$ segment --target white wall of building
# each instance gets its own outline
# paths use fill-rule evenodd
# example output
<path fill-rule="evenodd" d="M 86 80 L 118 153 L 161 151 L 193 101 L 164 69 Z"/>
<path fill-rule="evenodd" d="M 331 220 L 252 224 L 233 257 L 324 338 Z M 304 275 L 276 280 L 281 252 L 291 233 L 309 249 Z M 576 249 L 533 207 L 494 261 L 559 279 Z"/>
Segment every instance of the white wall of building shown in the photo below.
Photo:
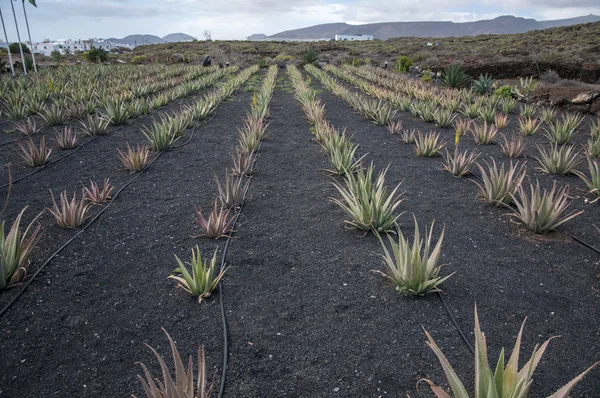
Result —
<path fill-rule="evenodd" d="M 88 51 L 92 45 L 97 48 L 101 48 L 107 51 L 114 48 L 123 47 L 133 48 L 133 46 L 126 45 L 118 43 L 113 43 L 103 40 L 93 40 L 69 40 L 47 41 L 36 43 L 32 46 L 35 53 L 40 53 L 49 56 L 52 52 L 56 50 L 63 54 L 64 54 L 67 47 L 71 54 L 72 54 L 78 51 Z"/>
<path fill-rule="evenodd" d="M 373 36 L 369 35 L 335 35 L 335 40 L 338 41 L 360 41 L 373 40 Z"/>

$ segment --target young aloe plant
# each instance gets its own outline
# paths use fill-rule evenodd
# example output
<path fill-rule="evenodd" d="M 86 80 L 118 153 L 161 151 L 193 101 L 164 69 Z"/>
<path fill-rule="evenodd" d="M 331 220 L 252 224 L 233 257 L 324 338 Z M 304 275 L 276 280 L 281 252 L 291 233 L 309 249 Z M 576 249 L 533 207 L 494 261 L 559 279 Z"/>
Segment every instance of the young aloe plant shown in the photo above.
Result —
<path fill-rule="evenodd" d="M 536 185 L 530 184 L 530 192 L 529 196 L 522 186 L 518 188 L 518 199 L 515 194 L 510 194 L 515 204 L 516 208 L 511 215 L 528 229 L 538 234 L 544 234 L 556 230 L 558 226 L 583 213 L 583 211 L 573 211 L 569 214 L 565 214 L 570 205 L 569 200 L 569 187 L 565 186 L 557 190 L 557 186 L 555 181 L 551 190 L 541 192 L 539 181 L 536 181 Z"/>
<path fill-rule="evenodd" d="M 526 174 L 526 169 L 523 163 L 519 169 L 519 162 L 513 165 L 511 160 L 510 165 L 506 168 L 503 162 L 499 168 L 494 159 L 492 158 L 492 164 L 485 161 L 488 171 L 485 170 L 481 165 L 477 164 L 476 165 L 480 172 L 482 181 L 481 183 L 475 182 L 479 190 L 478 197 L 484 201 L 496 206 L 509 205 L 513 203 L 513 196 L 521 184 Z"/>
<path fill-rule="evenodd" d="M 214 239 L 218 239 L 222 237 L 226 237 L 228 233 L 232 231 L 233 225 L 235 218 L 229 216 L 231 209 L 226 209 L 218 205 L 217 199 L 216 198 L 211 212 L 210 210 L 206 218 L 201 208 L 196 208 L 196 212 L 197 216 L 196 220 L 202 230 L 202 233 L 196 236 L 203 236 Z"/>
<path fill-rule="evenodd" d="M 471 169 L 474 163 L 481 154 L 473 152 L 469 153 L 467 149 L 463 152 L 460 152 L 459 147 L 460 133 L 457 131 L 455 135 L 455 150 L 453 156 L 446 148 L 446 153 L 444 157 L 445 161 L 443 170 L 450 172 L 454 176 L 459 178 L 471 173 Z"/>
<path fill-rule="evenodd" d="M 58 203 L 56 201 L 52 192 L 50 190 L 53 204 L 53 207 L 48 209 L 55 219 L 57 223 L 61 228 L 70 229 L 76 228 L 82 225 L 87 218 L 87 213 L 90 208 L 90 204 L 87 203 L 85 197 L 85 191 L 82 192 L 82 198 L 78 200 L 75 192 L 70 202 L 67 196 L 67 191 L 63 191 L 60 195 Z"/>
<path fill-rule="evenodd" d="M 31 253 L 37 244 L 40 238 L 41 225 L 34 226 L 39 216 L 35 217 L 28 225 L 22 234 L 20 230 L 20 225 L 23 214 L 27 208 L 24 208 L 16 218 L 7 234 L 5 236 L 5 221 L 0 226 L 0 292 L 12 284 L 19 283 L 24 277 L 26 273 Z"/>
<path fill-rule="evenodd" d="M 389 194 L 385 182 L 385 176 L 387 172 L 387 168 L 378 174 L 376 181 L 373 183 L 374 167 L 372 163 L 367 169 L 361 168 L 355 174 L 345 174 L 345 187 L 337 183 L 333 183 L 343 199 L 332 198 L 331 201 L 337 204 L 350 216 L 351 220 L 345 220 L 346 224 L 353 228 L 367 232 L 371 230 L 380 233 L 392 230 L 399 216 L 393 214 L 403 200 L 397 192 L 400 187 L 399 183 Z"/>
<path fill-rule="evenodd" d="M 182 288 L 191 295 L 198 298 L 200 304 L 205 298 L 209 297 L 218 284 L 225 273 L 226 269 L 216 272 L 218 267 L 217 260 L 218 247 L 215 251 L 210 261 L 203 261 L 199 247 L 197 246 L 192 250 L 191 267 L 191 274 L 187 269 L 182 261 L 175 255 L 178 267 L 174 272 L 182 276 L 173 274 L 168 277 L 179 282 L 178 287 Z"/>
<path fill-rule="evenodd" d="M 439 273 L 441 267 L 438 263 L 445 229 L 443 229 L 437 242 L 432 249 L 433 241 L 432 236 L 434 224 L 433 222 L 430 229 L 426 234 L 427 238 L 424 242 L 420 237 L 418 224 L 415 217 L 415 231 L 412 246 L 400 231 L 398 231 L 398 243 L 388 234 L 389 243 L 391 247 L 391 253 L 378 233 L 377 235 L 384 252 L 382 256 L 388 272 L 375 271 L 394 282 L 398 291 L 406 295 L 422 295 L 439 291 L 439 286 L 453 274 L 440 278 Z"/>
<path fill-rule="evenodd" d="M 475 351 L 475 391 L 474 398 L 526 398 L 531 386 L 533 374 L 551 340 L 546 340 L 541 346 L 537 344 L 529 361 L 519 370 L 519 358 L 522 335 L 526 320 L 522 324 L 510 358 L 505 368 L 505 358 L 504 349 L 501 350 L 498 362 L 493 372 L 489 365 L 486 338 L 481 330 L 476 306 L 475 309 L 475 327 L 474 331 L 476 344 Z M 425 331 L 428 340 L 427 344 L 434 352 L 438 358 L 445 373 L 455 398 L 471 398 L 469 394 L 448 360 L 429 333 Z M 579 381 L 596 366 L 600 363 L 600 361 L 594 364 L 557 391 L 548 398 L 568 398 L 570 393 Z M 452 398 L 452 396 L 436 385 L 430 380 L 425 379 L 437 398 Z"/>
<path fill-rule="evenodd" d="M 582 172 L 577 171 L 575 174 L 579 176 L 589 189 L 589 193 L 597 197 L 594 202 L 600 199 L 600 163 L 589 158 L 588 159 L 588 164 L 590 176 L 590 179 Z"/>
<path fill-rule="evenodd" d="M 163 377 L 162 381 L 152 376 L 146 366 L 142 363 L 137 363 L 142 367 L 146 380 L 138 374 L 138 379 L 141 383 L 147 398 L 165 398 L 186 397 L 209 398 L 213 389 L 213 385 L 207 385 L 206 376 L 206 365 L 205 360 L 204 347 L 200 346 L 197 353 L 198 361 L 198 377 L 196 385 L 194 390 L 194 373 L 192 367 L 192 357 L 189 358 L 187 372 L 174 341 L 164 328 L 162 329 L 169 341 L 172 353 L 175 370 L 175 381 L 164 360 L 155 349 L 146 344 L 156 357 L 160 365 Z M 137 398 L 133 394 L 131 398 Z"/>

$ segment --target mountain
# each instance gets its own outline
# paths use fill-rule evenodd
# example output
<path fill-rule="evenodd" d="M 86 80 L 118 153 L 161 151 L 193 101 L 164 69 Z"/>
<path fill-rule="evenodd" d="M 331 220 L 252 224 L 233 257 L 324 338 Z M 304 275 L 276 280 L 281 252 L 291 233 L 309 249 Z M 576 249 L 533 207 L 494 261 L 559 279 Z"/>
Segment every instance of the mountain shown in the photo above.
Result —
<path fill-rule="evenodd" d="M 405 22 L 389 22 L 358 25 L 352 25 L 344 23 L 337 23 L 323 24 L 305 28 L 285 31 L 270 36 L 266 39 L 333 39 L 336 34 L 354 35 L 358 34 L 371 35 L 377 39 L 385 40 L 396 37 L 436 37 L 473 36 L 483 34 L 507 34 L 522 33 L 533 30 L 539 30 L 554 27 L 600 21 L 600 16 L 590 15 L 575 18 L 547 21 L 537 21 L 533 19 L 511 16 L 501 16 L 494 19 L 460 23 L 444 21 Z"/>
<path fill-rule="evenodd" d="M 285 31 L 268 37 L 271 38 L 279 38 L 302 39 L 306 38 L 308 39 L 333 38 L 337 34 L 342 34 L 346 29 L 355 27 L 356 29 L 366 25 L 355 26 L 344 23 L 330 23 L 328 24 L 323 24 L 310 27 Z M 376 24 L 368 24 L 371 25 L 378 25 Z"/>
<path fill-rule="evenodd" d="M 600 21 L 600 17 L 592 14 L 590 15 L 572 18 L 556 20 L 540 21 L 541 24 L 546 28 L 558 27 L 574 25 L 579 24 L 596 22 Z"/>
<path fill-rule="evenodd" d="M 154 35 L 150 35 L 146 34 L 144 35 L 140 34 L 130 35 L 120 39 L 118 38 L 110 38 L 105 40 L 115 43 L 121 43 L 131 45 L 158 44 L 167 42 L 169 43 L 174 42 L 189 41 L 194 40 L 194 37 L 183 33 L 172 33 L 167 35 L 162 38 Z"/>
<path fill-rule="evenodd" d="M 263 40 L 265 40 L 269 37 L 266 35 L 261 33 L 259 34 L 253 34 L 247 37 L 246 39 L 250 41 Z"/>
<path fill-rule="evenodd" d="M 159 37 L 152 35 L 133 34 L 135 35 L 130 35 L 125 37 L 121 39 L 115 38 L 110 38 L 105 40 L 115 43 L 121 43 L 131 45 L 153 44 L 157 44 L 165 42 Z"/>
<path fill-rule="evenodd" d="M 163 37 L 162 40 L 166 42 L 180 42 L 191 41 L 195 39 L 194 37 L 183 33 L 172 33 Z"/>

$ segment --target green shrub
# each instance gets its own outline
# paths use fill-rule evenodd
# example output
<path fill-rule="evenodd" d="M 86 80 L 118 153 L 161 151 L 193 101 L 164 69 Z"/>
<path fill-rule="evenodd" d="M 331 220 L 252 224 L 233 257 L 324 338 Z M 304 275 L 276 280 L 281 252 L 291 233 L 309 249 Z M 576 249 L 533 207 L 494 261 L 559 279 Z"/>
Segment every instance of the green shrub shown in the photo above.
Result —
<path fill-rule="evenodd" d="M 18 43 L 14 42 L 16 43 L 12 43 L 9 45 L 9 49 L 11 53 L 12 54 L 20 54 L 20 52 L 19 43 Z M 23 43 L 21 43 L 22 49 L 24 54 L 30 54 L 31 52 L 27 45 Z"/>
<path fill-rule="evenodd" d="M 108 56 L 107 52 L 101 48 L 98 48 L 92 45 L 91 44 L 90 49 L 83 54 L 83 57 L 86 61 L 94 63 L 99 63 L 103 62 L 107 60 Z"/>
<path fill-rule="evenodd" d="M 503 85 L 494 92 L 494 95 L 503 98 L 514 98 L 516 95 L 513 87 L 509 85 Z"/>
<path fill-rule="evenodd" d="M 422 81 L 428 83 L 432 82 L 433 78 L 432 79 L 432 74 L 431 70 L 427 69 L 423 72 L 422 71 L 421 80 Z"/>
<path fill-rule="evenodd" d="M 33 71 L 34 69 L 34 65 L 32 57 L 27 56 L 26 58 L 25 56 L 25 67 L 27 71 Z"/>
<path fill-rule="evenodd" d="M 348 58 L 344 59 L 343 64 L 357 67 L 363 65 L 363 60 L 362 60 L 358 57 L 350 57 L 352 58 Z"/>
<path fill-rule="evenodd" d="M 315 64 L 319 61 L 319 55 L 317 51 L 313 47 L 309 47 L 301 54 L 300 61 L 301 65 L 305 65 L 310 64 L 314 65 Z"/>
<path fill-rule="evenodd" d="M 406 55 L 402 55 L 397 59 L 394 70 L 397 72 L 408 72 L 410 68 L 413 64 L 412 60 L 407 56 Z"/>
<path fill-rule="evenodd" d="M 283 53 L 279 54 L 274 58 L 275 63 L 276 62 L 290 62 L 294 60 L 294 57 L 291 55 Z"/>
<path fill-rule="evenodd" d="M 53 50 L 50 55 L 50 56 L 54 61 L 59 62 L 62 58 L 62 54 L 57 50 Z"/>
<path fill-rule="evenodd" d="M 144 55 L 139 55 L 134 57 L 133 57 L 130 62 L 132 64 L 137 65 L 142 64 L 146 61 L 147 57 Z"/>
<path fill-rule="evenodd" d="M 269 66 L 267 60 L 263 57 L 261 57 L 256 60 L 256 64 L 262 69 L 266 69 Z"/>

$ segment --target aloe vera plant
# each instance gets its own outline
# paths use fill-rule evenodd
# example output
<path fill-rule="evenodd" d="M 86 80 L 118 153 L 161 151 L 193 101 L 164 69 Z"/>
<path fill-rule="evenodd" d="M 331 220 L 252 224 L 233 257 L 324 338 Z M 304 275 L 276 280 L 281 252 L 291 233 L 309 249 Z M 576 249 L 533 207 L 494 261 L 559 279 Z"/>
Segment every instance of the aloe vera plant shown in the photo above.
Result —
<path fill-rule="evenodd" d="M 150 153 L 147 147 L 143 146 L 137 145 L 137 147 L 133 148 L 127 144 L 127 151 L 121 151 L 118 147 L 117 150 L 118 156 L 125 169 L 133 173 L 139 172 L 145 168 L 150 162 Z"/>
<path fill-rule="evenodd" d="M 93 204 L 101 204 L 107 202 L 111 199 L 111 194 L 114 188 L 114 186 L 110 183 L 110 179 L 106 178 L 102 187 L 101 187 L 94 181 L 90 180 L 90 187 L 83 187 L 83 195 L 86 201 Z"/>
<path fill-rule="evenodd" d="M 590 176 L 589 180 L 584 173 L 579 171 L 574 173 L 579 176 L 589 189 L 589 192 L 597 197 L 597 199 L 600 198 L 600 163 L 589 158 L 588 159 L 588 165 Z"/>
<path fill-rule="evenodd" d="M 378 174 L 376 181 L 373 183 L 374 167 L 372 163 L 368 168 L 360 168 L 356 174 L 345 174 L 345 187 L 338 183 L 333 183 L 343 199 L 332 198 L 331 200 L 338 205 L 350 216 L 351 220 L 345 220 L 346 224 L 352 228 L 367 232 L 371 230 L 381 233 L 391 231 L 400 215 L 394 215 L 394 212 L 403 200 L 399 198 L 402 194 L 396 194 L 401 184 L 398 184 L 389 194 L 385 182 L 385 178 L 388 168 Z"/>
<path fill-rule="evenodd" d="M 198 302 L 201 303 L 205 298 L 209 297 L 224 275 L 227 269 L 218 271 L 217 257 L 218 247 L 215 251 L 212 257 L 209 261 L 203 260 L 198 246 L 192 250 L 192 255 L 190 263 L 191 269 L 191 273 L 187 269 L 184 263 L 175 255 L 178 267 L 169 278 L 179 282 L 178 287 L 182 288 L 188 293 L 194 297 L 198 297 Z"/>
<path fill-rule="evenodd" d="M 444 165 L 443 170 L 450 172 L 454 176 L 459 178 L 469 174 L 474 163 L 481 154 L 473 152 L 469 153 L 468 149 L 463 152 L 460 151 L 458 145 L 456 145 L 454 153 L 452 155 L 446 148 L 446 152 L 444 158 L 445 162 Z"/>
<path fill-rule="evenodd" d="M 525 163 L 520 168 L 518 162 L 513 166 L 512 161 L 506 170 L 503 162 L 499 168 L 494 159 L 492 157 L 492 163 L 485 162 L 489 171 L 486 171 L 481 165 L 476 164 L 481 174 L 482 183 L 475 182 L 479 190 L 478 197 L 491 204 L 497 206 L 508 205 L 513 202 L 513 195 L 517 190 L 521 184 L 526 174 Z"/>
<path fill-rule="evenodd" d="M 554 144 L 546 151 L 545 149 L 538 145 L 539 157 L 536 157 L 540 165 L 539 170 L 547 174 L 558 174 L 567 175 L 573 173 L 581 162 L 579 155 L 580 152 L 576 152 L 575 147 L 570 145 L 564 145 L 560 147 Z"/>
<path fill-rule="evenodd" d="M 30 261 L 31 254 L 41 237 L 40 231 L 42 225 L 36 224 L 39 215 L 32 220 L 22 233 L 20 228 L 22 217 L 27 207 L 25 207 L 16 218 L 7 234 L 5 232 L 5 220 L 0 226 L 0 291 L 23 280 L 26 274 Z"/>
<path fill-rule="evenodd" d="M 390 121 L 387 126 L 389 133 L 396 135 L 400 134 L 403 128 L 403 124 L 401 120 L 396 120 L 398 121 Z"/>
<path fill-rule="evenodd" d="M 475 142 L 480 145 L 488 145 L 493 143 L 498 133 L 497 127 L 492 124 L 488 124 L 485 120 L 483 124 L 475 124 L 471 130 L 474 138 Z"/>
<path fill-rule="evenodd" d="M 495 370 L 490 367 L 488 357 L 486 337 L 481 330 L 477 309 L 475 306 L 475 326 L 474 330 L 475 340 L 475 391 L 474 395 L 469 394 L 448 360 L 430 334 L 426 330 L 427 344 L 439 359 L 455 398 L 526 398 L 531 387 L 533 375 L 544 354 L 547 347 L 552 339 L 548 339 L 541 345 L 536 345 L 531 357 L 523 367 L 519 370 L 519 359 L 522 336 L 526 320 L 522 324 L 511 355 L 505 367 L 505 358 L 504 349 L 501 350 Z M 597 362 L 547 398 L 567 398 L 578 382 L 596 366 L 600 363 Z M 437 398 L 452 398 L 452 396 L 436 385 L 430 380 L 425 379 Z"/>
<path fill-rule="evenodd" d="M 49 157 L 53 150 L 47 146 L 45 140 L 45 136 L 40 140 L 39 149 L 30 137 L 25 143 L 18 141 L 17 144 L 17 149 L 15 149 L 23 159 L 28 166 L 35 167 L 39 167 L 45 165 L 48 161 Z"/>
<path fill-rule="evenodd" d="M 500 144 L 502 151 L 506 156 L 511 157 L 518 157 L 522 155 L 525 148 L 525 144 L 522 136 L 518 135 L 513 135 L 509 138 L 502 133 L 502 137 L 505 142 Z"/>
<path fill-rule="evenodd" d="M 415 138 L 415 152 L 418 156 L 422 156 L 429 157 L 437 156 L 441 150 L 445 147 L 446 143 L 445 141 L 440 141 L 440 134 L 434 131 L 430 131 L 429 133 L 423 134 L 419 131 L 418 134 Z"/>
<path fill-rule="evenodd" d="M 219 199 L 223 207 L 228 209 L 240 205 L 244 198 L 245 191 L 247 190 L 250 180 L 247 180 L 244 184 L 244 177 L 230 173 L 226 169 L 226 175 L 223 182 L 219 178 L 215 177 L 219 195 Z"/>
<path fill-rule="evenodd" d="M 429 231 L 425 233 L 426 239 L 421 239 L 418 224 L 415 217 L 415 230 L 412 245 L 399 230 L 397 243 L 388 233 L 388 239 L 391 249 L 391 253 L 383 239 L 377 234 L 384 253 L 381 255 L 388 272 L 375 271 L 394 282 L 398 291 L 405 295 L 423 295 L 439 291 L 438 287 L 453 274 L 443 277 L 438 276 L 442 265 L 438 264 L 445 231 L 444 227 L 436 243 L 433 247 L 433 222 Z"/>
<path fill-rule="evenodd" d="M 77 199 L 75 192 L 70 202 L 67 196 L 67 191 L 63 191 L 60 195 L 58 204 L 56 201 L 52 192 L 50 190 L 53 204 L 53 207 L 48 209 L 53 216 L 60 227 L 67 229 L 73 229 L 82 225 L 87 218 L 87 213 L 90 207 L 90 205 L 86 202 L 84 193 L 79 201 Z"/>
<path fill-rule="evenodd" d="M 329 158 L 333 168 L 330 172 L 334 174 L 343 175 L 356 172 L 360 167 L 362 159 L 366 156 L 366 154 L 357 159 L 355 156 L 357 150 L 359 146 L 350 144 L 341 148 L 335 147 L 332 150 L 329 154 Z"/>
<path fill-rule="evenodd" d="M 139 375 L 137 376 L 142 386 L 147 398 L 209 398 L 213 388 L 212 384 L 208 385 L 206 379 L 206 365 L 205 361 L 204 346 L 199 346 L 197 354 L 198 366 L 197 371 L 198 375 L 196 384 L 194 387 L 194 372 L 192 368 L 192 357 L 189 358 L 187 372 L 174 341 L 164 328 L 162 329 L 169 341 L 172 353 L 175 370 L 175 381 L 164 360 L 155 349 L 146 344 L 146 345 L 153 353 L 159 362 L 163 379 L 161 381 L 153 377 L 147 368 L 143 363 L 138 363 L 144 371 L 145 379 Z M 136 398 L 133 394 L 131 398 Z"/>
<path fill-rule="evenodd" d="M 202 236 L 214 239 L 217 239 L 223 237 L 227 237 L 227 234 L 232 231 L 233 225 L 235 218 L 233 217 L 229 217 L 230 213 L 230 209 L 226 209 L 222 207 L 218 206 L 218 202 L 216 198 L 213 207 L 206 218 L 201 208 L 196 208 L 196 213 L 197 217 L 196 220 L 202 231 L 198 236 Z"/>
<path fill-rule="evenodd" d="M 530 193 L 528 194 L 522 186 L 517 189 L 518 196 L 511 194 L 516 207 L 514 211 L 511 215 L 518 221 L 527 228 L 538 234 L 544 234 L 556 230 L 557 227 L 583 213 L 583 211 L 574 211 L 568 214 L 565 214 L 570 205 L 569 200 L 569 187 L 565 186 L 557 190 L 557 186 L 555 181 L 551 190 L 541 192 L 539 181 L 536 181 L 536 185 L 530 184 Z"/>

